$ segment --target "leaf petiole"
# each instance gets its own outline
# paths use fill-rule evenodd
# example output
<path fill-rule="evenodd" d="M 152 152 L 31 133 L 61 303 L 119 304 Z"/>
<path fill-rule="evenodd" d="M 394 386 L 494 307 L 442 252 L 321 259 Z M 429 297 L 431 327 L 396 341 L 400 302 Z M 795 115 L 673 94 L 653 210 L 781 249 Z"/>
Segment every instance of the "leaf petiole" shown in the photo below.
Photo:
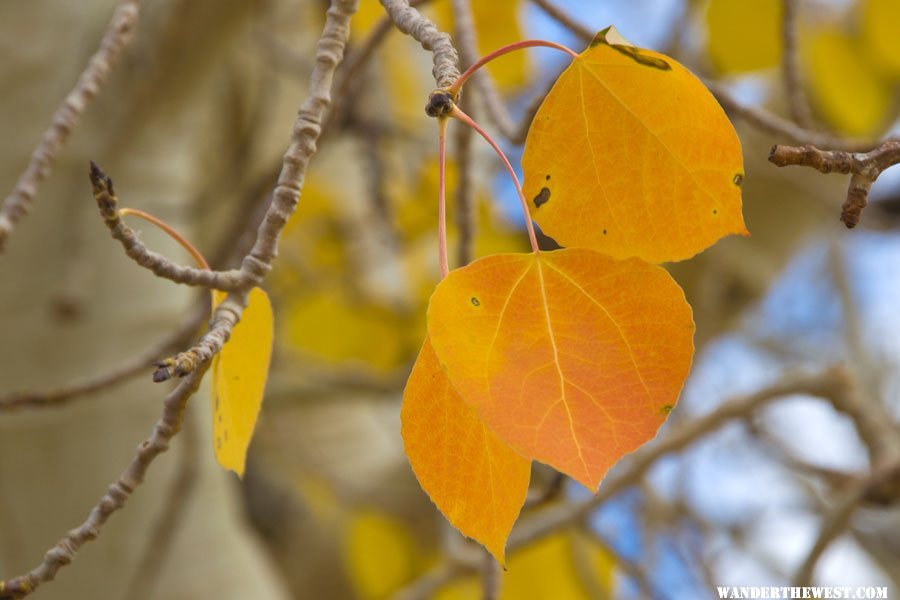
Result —
<path fill-rule="evenodd" d="M 563 45 L 554 42 L 543 40 L 522 40 L 502 47 L 486 55 L 474 63 L 460 75 L 458 79 L 451 84 L 447 91 L 451 93 L 452 97 L 456 97 L 462 87 L 469 78 L 481 67 L 495 59 L 508 53 L 518 50 L 531 47 L 546 47 L 556 49 L 564 52 L 568 54 L 574 59 L 578 58 L 578 53 Z"/>
<path fill-rule="evenodd" d="M 531 246 L 534 253 L 540 253 L 537 240 L 529 208 L 520 183 L 516 174 L 508 159 L 495 141 L 470 117 L 455 105 L 448 116 L 458 119 L 479 133 L 492 147 L 500 158 L 513 181 L 522 207 Z"/>
<path fill-rule="evenodd" d="M 129 216 L 134 216 L 140 218 L 153 224 L 166 233 L 186 250 L 192 256 L 199 268 L 206 269 L 210 269 L 209 265 L 201 253 L 190 242 L 164 221 L 150 214 L 138 209 L 130 208 L 122 208 L 118 212 L 121 217 Z"/>

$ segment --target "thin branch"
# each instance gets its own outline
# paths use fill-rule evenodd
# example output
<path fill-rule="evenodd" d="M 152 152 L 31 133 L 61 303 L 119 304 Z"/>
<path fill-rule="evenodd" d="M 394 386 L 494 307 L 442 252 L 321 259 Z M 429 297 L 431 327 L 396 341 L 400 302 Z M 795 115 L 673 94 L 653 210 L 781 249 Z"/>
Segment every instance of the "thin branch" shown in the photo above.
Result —
<path fill-rule="evenodd" d="M 55 112 L 50 126 L 33 152 L 28 165 L 0 210 L 0 254 L 17 223 L 29 212 L 39 185 L 49 174 L 58 155 L 71 133 L 80 121 L 82 115 L 93 99 L 97 96 L 113 70 L 119 63 L 124 50 L 133 38 L 140 11 L 140 0 L 121 0 L 116 9 L 98 48 L 79 77 L 74 87 L 64 99 Z"/>
<path fill-rule="evenodd" d="M 26 574 L 0 582 L 0 600 L 17 600 L 31 594 L 39 586 L 54 579 L 59 569 L 71 563 L 83 544 L 97 538 L 104 524 L 112 514 L 122 508 L 129 497 L 143 481 L 150 466 L 157 456 L 168 449 L 171 440 L 181 428 L 188 399 L 197 389 L 206 370 L 205 364 L 177 386 L 165 399 L 162 413 L 149 438 L 140 444 L 131 463 L 106 492 L 81 525 L 70 531 L 52 548 L 45 555 L 42 563 Z"/>
<path fill-rule="evenodd" d="M 782 65 L 782 71 L 790 115 L 797 124 L 807 129 L 812 129 L 813 121 L 800 74 L 799 57 L 797 46 L 797 0 L 783 0 L 782 29 L 783 48 Z"/>
<path fill-rule="evenodd" d="M 26 408 L 61 407 L 76 399 L 114 386 L 139 374 L 169 353 L 187 343 L 195 333 L 209 311 L 208 297 L 204 297 L 202 305 L 197 307 L 174 331 L 139 354 L 96 375 L 70 383 L 59 388 L 42 392 L 13 392 L 0 396 L 0 412 Z"/>
<path fill-rule="evenodd" d="M 458 55 L 447 33 L 439 31 L 435 25 L 415 9 L 411 7 L 407 0 L 379 0 L 398 29 L 418 41 L 424 48 L 432 53 L 434 66 L 432 72 L 438 88 L 445 88 L 450 86 L 460 75 L 458 68 Z"/>
<path fill-rule="evenodd" d="M 872 185 L 884 170 L 900 162 L 900 141 L 887 140 L 878 147 L 866 153 L 853 153 L 841 151 L 827 151 L 821 150 L 810 144 L 797 147 L 778 145 L 773 146 L 768 160 L 777 166 L 804 166 L 813 168 L 823 173 L 837 172 L 851 175 L 847 196 L 842 208 L 841 221 L 850 229 L 858 224 L 862 211 L 867 204 L 868 194 Z"/>

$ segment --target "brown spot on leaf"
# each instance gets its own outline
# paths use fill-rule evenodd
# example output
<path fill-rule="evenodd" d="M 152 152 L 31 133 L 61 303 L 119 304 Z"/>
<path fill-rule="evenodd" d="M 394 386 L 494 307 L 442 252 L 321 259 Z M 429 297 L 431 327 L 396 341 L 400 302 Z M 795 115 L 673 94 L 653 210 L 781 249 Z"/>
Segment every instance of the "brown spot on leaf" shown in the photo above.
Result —
<path fill-rule="evenodd" d="M 733 180 L 734 185 L 735 185 L 740 188 L 742 185 L 744 176 L 740 173 L 738 173 L 734 175 Z"/>
<path fill-rule="evenodd" d="M 547 187 L 542 187 L 539 194 L 534 198 L 533 202 L 537 208 L 549 201 L 551 193 Z"/>
<path fill-rule="evenodd" d="M 478 307 L 480 306 L 480 302 L 477 297 L 472 297 L 471 300 L 472 305 Z"/>
<path fill-rule="evenodd" d="M 662 414 L 663 414 L 667 415 L 672 411 L 673 407 L 672 405 L 664 405 L 661 409 Z"/>

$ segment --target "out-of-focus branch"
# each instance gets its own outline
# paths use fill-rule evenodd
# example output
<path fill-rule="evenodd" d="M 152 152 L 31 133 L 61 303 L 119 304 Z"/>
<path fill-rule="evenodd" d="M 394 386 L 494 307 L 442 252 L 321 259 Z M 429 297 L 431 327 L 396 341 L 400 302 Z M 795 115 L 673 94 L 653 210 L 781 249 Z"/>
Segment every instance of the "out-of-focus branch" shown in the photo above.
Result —
<path fill-rule="evenodd" d="M 411 7 L 407 0 L 380 0 L 395 26 L 401 31 L 419 42 L 423 48 L 432 53 L 434 66 L 432 71 L 437 87 L 442 88 L 450 86 L 460 75 L 458 68 L 458 55 L 447 33 L 439 31 L 435 25 L 415 9 Z"/>
<path fill-rule="evenodd" d="M 60 388 L 43 392 L 14 392 L 0 396 L 0 412 L 23 408 L 52 407 L 63 406 L 80 397 L 112 387 L 142 372 L 168 353 L 184 345 L 198 330 L 209 310 L 207 298 L 203 298 L 205 302 L 190 314 L 174 331 L 139 354 L 94 376 L 71 383 Z"/>
<path fill-rule="evenodd" d="M 797 124 L 807 129 L 812 129 L 812 118 L 800 74 L 799 61 L 799 56 L 797 48 L 797 0 L 782 0 L 782 36 L 783 44 L 782 71 L 790 115 Z"/>
<path fill-rule="evenodd" d="M 710 413 L 687 422 L 650 445 L 646 445 L 632 454 L 627 465 L 604 481 L 597 495 L 577 503 L 563 503 L 551 505 L 522 517 L 513 530 L 507 545 L 507 552 L 511 553 L 545 536 L 583 520 L 601 504 L 628 487 L 638 484 L 650 469 L 662 456 L 669 456 L 687 447 L 732 421 L 746 418 L 768 403 L 788 396 L 800 394 L 826 398 L 843 393 L 848 382 L 845 374 L 840 368 L 833 368 L 817 373 L 790 373 L 773 385 L 752 394 L 727 401 Z M 395 596 L 395 600 L 411 600 L 430 597 L 439 588 L 458 577 L 477 571 L 477 566 L 461 560 L 448 560 L 437 565 L 433 570 L 411 583 Z"/>
<path fill-rule="evenodd" d="M 872 490 L 883 487 L 888 482 L 896 483 L 900 478 L 900 461 L 892 465 L 888 465 L 883 468 L 874 470 L 870 476 L 854 483 L 839 498 L 824 519 L 816 540 L 804 561 L 795 574 L 792 581 L 792 586 L 805 586 L 812 585 L 813 574 L 818 561 L 833 541 L 846 531 L 854 513 L 862 501 L 872 494 Z"/>
<path fill-rule="evenodd" d="M 139 445 L 135 456 L 129 466 L 109 488 L 81 525 L 67 533 L 56 545 L 47 552 L 41 564 L 26 574 L 0 582 L 0 600 L 17 600 L 29 595 L 39 586 L 54 579 L 59 569 L 71 563 L 83 544 L 96 538 L 107 520 L 113 513 L 122 508 L 129 497 L 143 481 L 150 466 L 157 456 L 168 449 L 171 440 L 181 428 L 188 399 L 198 388 L 207 366 L 202 366 L 177 386 L 165 399 L 162 413 L 149 438 Z"/>
<path fill-rule="evenodd" d="M 861 214 L 867 203 L 868 194 L 872 185 L 884 170 L 900 162 L 900 141 L 887 140 L 878 147 L 866 153 L 853 153 L 841 151 L 829 151 L 821 150 L 810 144 L 797 147 L 778 145 L 773 146 L 768 160 L 777 166 L 804 166 L 813 168 L 823 173 L 837 172 L 851 175 L 847 198 L 842 208 L 841 221 L 850 229 L 858 224 Z"/>
<path fill-rule="evenodd" d="M 454 145 L 458 168 L 458 175 L 455 194 L 455 220 L 458 228 L 457 263 L 461 267 L 472 261 L 474 257 L 474 243 L 477 214 L 477 209 L 472 178 L 472 172 L 474 164 L 472 160 L 472 131 L 470 127 L 455 126 Z"/>
<path fill-rule="evenodd" d="M 824 146 L 842 148 L 848 151 L 866 151 L 877 145 L 877 141 L 854 138 L 840 138 L 824 133 L 808 130 L 786 119 L 760 108 L 746 106 L 738 102 L 725 87 L 713 81 L 704 82 L 726 111 L 736 117 L 745 120 L 752 126 L 762 131 L 788 138 L 791 142 L 799 144 L 810 143 L 817 146 Z"/>
<path fill-rule="evenodd" d="M 502 584 L 502 571 L 499 564 L 490 553 L 485 550 L 484 553 L 482 580 L 482 600 L 499 600 Z"/>
<path fill-rule="evenodd" d="M 562 9 L 547 0 L 532 0 L 532 2 L 540 8 L 550 17 L 558 23 L 570 31 L 584 42 L 590 44 L 596 32 L 592 30 L 572 17 Z"/>
<path fill-rule="evenodd" d="M 841 392 L 846 383 L 844 372 L 834 368 L 815 374 L 800 373 L 786 376 L 780 381 L 769 387 L 752 394 L 725 402 L 712 412 L 684 424 L 678 429 L 643 447 L 631 455 L 626 467 L 604 481 L 597 495 L 580 503 L 552 506 L 517 524 L 510 537 L 508 548 L 511 551 L 585 516 L 592 510 L 616 494 L 637 483 L 662 456 L 673 454 L 715 431 L 728 422 L 745 417 L 769 402 L 791 395 L 801 394 L 827 398 Z"/>
<path fill-rule="evenodd" d="M 72 89 L 54 113 L 51 124 L 32 154 L 28 165 L 0 209 L 0 252 L 2 252 L 6 241 L 19 221 L 28 213 L 36 195 L 38 185 L 48 176 L 57 157 L 72 131 L 78 124 L 83 113 L 100 91 L 119 62 L 124 50 L 133 38 L 140 11 L 141 0 L 121 0 L 115 11 L 98 49 L 91 58 Z"/>

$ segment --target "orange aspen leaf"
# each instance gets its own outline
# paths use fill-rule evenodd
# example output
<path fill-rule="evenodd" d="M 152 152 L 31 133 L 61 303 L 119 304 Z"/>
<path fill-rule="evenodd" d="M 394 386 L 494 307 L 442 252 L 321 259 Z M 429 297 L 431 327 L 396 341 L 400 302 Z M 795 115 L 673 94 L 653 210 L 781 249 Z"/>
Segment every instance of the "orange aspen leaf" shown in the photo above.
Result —
<path fill-rule="evenodd" d="M 680 288 L 665 270 L 638 259 L 620 261 L 587 249 L 567 249 L 537 254 L 505 254 L 489 256 L 450 273 L 437 287 L 428 308 L 428 330 L 434 350 L 452 385 L 502 440 L 527 457 L 547 463 L 595 491 L 608 469 L 623 456 L 653 438 L 675 404 L 692 362 L 694 325 L 691 310 Z"/>
<path fill-rule="evenodd" d="M 261 288 L 254 288 L 249 292 L 248 304 L 239 322 L 234 328 L 229 339 L 214 358 L 212 363 L 213 413 L 213 439 L 216 459 L 223 468 L 231 470 L 242 478 L 244 472 L 247 452 L 262 403 L 269 367 L 273 337 L 273 314 L 271 304 L 266 293 Z M 226 296 L 224 292 L 213 291 L 213 305 L 218 305 Z"/>
<path fill-rule="evenodd" d="M 453 526 L 465 535 L 483 544 L 502 565 L 506 540 L 524 502 L 530 478 L 530 460 L 521 456 L 503 442 L 483 422 L 472 407 L 466 404 L 454 389 L 439 363 L 430 341 L 427 337 L 406 386 L 401 412 L 401 430 L 407 456 L 421 486 Z"/>
<path fill-rule="evenodd" d="M 523 159 L 524 192 L 543 231 L 564 246 L 590 248 L 617 258 L 638 257 L 653 263 L 687 259 L 729 234 L 747 234 L 741 211 L 741 186 L 744 175 L 740 142 L 727 116 L 706 87 L 683 66 L 665 55 L 631 46 L 611 28 L 598 33 L 588 49 L 579 55 L 559 78 L 535 115 L 526 141 Z"/>

